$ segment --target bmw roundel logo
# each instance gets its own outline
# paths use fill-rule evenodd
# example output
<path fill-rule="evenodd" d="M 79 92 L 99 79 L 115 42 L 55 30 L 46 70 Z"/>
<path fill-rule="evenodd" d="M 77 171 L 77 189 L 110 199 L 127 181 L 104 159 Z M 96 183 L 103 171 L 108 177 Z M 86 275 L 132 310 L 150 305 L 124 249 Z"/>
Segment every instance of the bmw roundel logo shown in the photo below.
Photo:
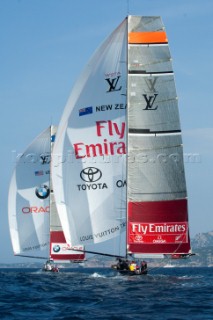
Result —
<path fill-rule="evenodd" d="M 37 187 L 35 192 L 37 197 L 41 199 L 45 199 L 49 196 L 50 192 L 49 188 L 47 187 L 49 186 L 43 185 L 39 186 L 41 187 Z"/>
<path fill-rule="evenodd" d="M 88 182 L 95 182 L 99 180 L 102 176 L 102 172 L 97 168 L 93 167 L 88 167 L 84 169 L 80 172 L 80 176 L 83 181 Z"/>
<path fill-rule="evenodd" d="M 60 250 L 60 246 L 58 245 L 54 245 L 53 250 L 54 252 L 58 253 Z"/>

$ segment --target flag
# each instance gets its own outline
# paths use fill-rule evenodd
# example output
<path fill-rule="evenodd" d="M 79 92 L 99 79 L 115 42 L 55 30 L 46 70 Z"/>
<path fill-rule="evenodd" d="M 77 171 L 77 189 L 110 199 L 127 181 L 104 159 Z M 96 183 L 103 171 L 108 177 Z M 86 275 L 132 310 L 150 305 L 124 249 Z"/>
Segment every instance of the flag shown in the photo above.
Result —
<path fill-rule="evenodd" d="M 41 171 L 35 171 L 35 176 L 40 176 L 44 174 L 43 171 L 44 170 L 39 170 Z"/>
<path fill-rule="evenodd" d="M 55 135 L 52 135 L 51 138 L 51 142 L 55 142 Z"/>
<path fill-rule="evenodd" d="M 79 116 L 81 116 L 91 114 L 93 113 L 93 107 L 92 106 L 88 106 L 90 107 L 83 108 L 79 110 Z"/>

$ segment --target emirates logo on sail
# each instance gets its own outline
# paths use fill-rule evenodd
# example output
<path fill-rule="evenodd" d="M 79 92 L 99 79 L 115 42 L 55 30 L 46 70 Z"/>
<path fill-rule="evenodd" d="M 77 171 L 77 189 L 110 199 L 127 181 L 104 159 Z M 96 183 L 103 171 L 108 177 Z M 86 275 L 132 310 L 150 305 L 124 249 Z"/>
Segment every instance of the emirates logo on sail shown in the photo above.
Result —
<path fill-rule="evenodd" d="M 95 126 L 95 131 L 94 135 L 100 140 L 96 143 L 86 144 L 81 141 L 73 144 L 75 152 L 76 159 L 95 157 L 109 155 L 119 155 L 126 154 L 126 146 L 125 141 L 120 141 L 125 139 L 125 129 L 126 125 L 125 122 L 117 123 L 110 120 L 99 120 L 101 121 L 96 121 Z M 104 137 L 115 137 L 115 141 L 109 141 Z"/>
<path fill-rule="evenodd" d="M 152 233 L 161 234 L 169 233 L 172 234 L 177 234 L 186 232 L 187 228 L 187 226 L 186 222 L 180 223 L 170 222 L 172 223 L 131 223 L 131 230 L 133 233 L 144 234 L 154 234 Z"/>
<path fill-rule="evenodd" d="M 129 223 L 129 229 L 128 242 L 131 243 L 161 244 L 172 243 L 188 243 L 188 222 L 170 222 L 172 223 L 166 222 L 168 223 Z"/>

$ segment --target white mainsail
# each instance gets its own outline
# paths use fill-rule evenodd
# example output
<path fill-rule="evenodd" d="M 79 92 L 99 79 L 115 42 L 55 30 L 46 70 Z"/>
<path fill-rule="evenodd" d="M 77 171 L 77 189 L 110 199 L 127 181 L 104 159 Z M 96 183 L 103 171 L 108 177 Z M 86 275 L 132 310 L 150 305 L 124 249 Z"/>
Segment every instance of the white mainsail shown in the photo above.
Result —
<path fill-rule="evenodd" d="M 128 204 L 127 214 L 128 220 L 127 234 L 128 253 L 167 254 L 189 253 L 190 247 L 188 224 L 187 199 L 183 159 L 183 151 L 177 97 L 171 59 L 166 32 L 160 17 L 130 17 L 128 19 L 128 113 L 127 117 L 128 125 L 128 154 L 129 158 L 127 174 L 128 194 L 127 200 Z"/>
<path fill-rule="evenodd" d="M 53 182 L 57 207 L 67 242 L 71 245 L 79 243 L 84 245 L 99 244 L 110 239 L 117 239 L 122 232 L 127 230 L 126 248 L 128 253 L 166 254 L 179 253 L 188 253 L 190 249 L 186 189 L 183 160 L 183 152 L 177 99 L 171 60 L 166 33 L 160 17 L 145 17 L 129 16 L 120 25 L 104 42 L 96 51 L 73 88 L 59 125 L 52 164 Z M 101 253 L 121 254 L 111 246 L 105 246 Z"/>

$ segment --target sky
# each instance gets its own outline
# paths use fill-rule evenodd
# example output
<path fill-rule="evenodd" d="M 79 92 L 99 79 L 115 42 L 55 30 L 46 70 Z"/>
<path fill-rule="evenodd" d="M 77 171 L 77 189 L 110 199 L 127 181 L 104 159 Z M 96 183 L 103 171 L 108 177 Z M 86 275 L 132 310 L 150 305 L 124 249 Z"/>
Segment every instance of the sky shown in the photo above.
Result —
<path fill-rule="evenodd" d="M 93 52 L 127 15 L 161 16 L 165 25 L 172 57 L 178 98 L 184 148 L 184 159 L 188 196 L 190 231 L 191 238 L 200 233 L 213 231 L 213 211 L 212 207 L 213 191 L 213 102 L 212 85 L 213 65 L 212 61 L 213 53 L 213 40 L 212 36 L 213 26 L 213 0 L 207 0 L 99 0 L 0 0 L 0 129 L 1 135 L 0 182 L 0 240 L 2 244 L 0 252 L 0 263 L 8 263 L 30 261 L 26 258 L 14 257 L 9 232 L 7 206 L 9 184 L 17 155 L 25 150 L 34 138 L 51 124 L 58 124 L 73 85 Z"/>

